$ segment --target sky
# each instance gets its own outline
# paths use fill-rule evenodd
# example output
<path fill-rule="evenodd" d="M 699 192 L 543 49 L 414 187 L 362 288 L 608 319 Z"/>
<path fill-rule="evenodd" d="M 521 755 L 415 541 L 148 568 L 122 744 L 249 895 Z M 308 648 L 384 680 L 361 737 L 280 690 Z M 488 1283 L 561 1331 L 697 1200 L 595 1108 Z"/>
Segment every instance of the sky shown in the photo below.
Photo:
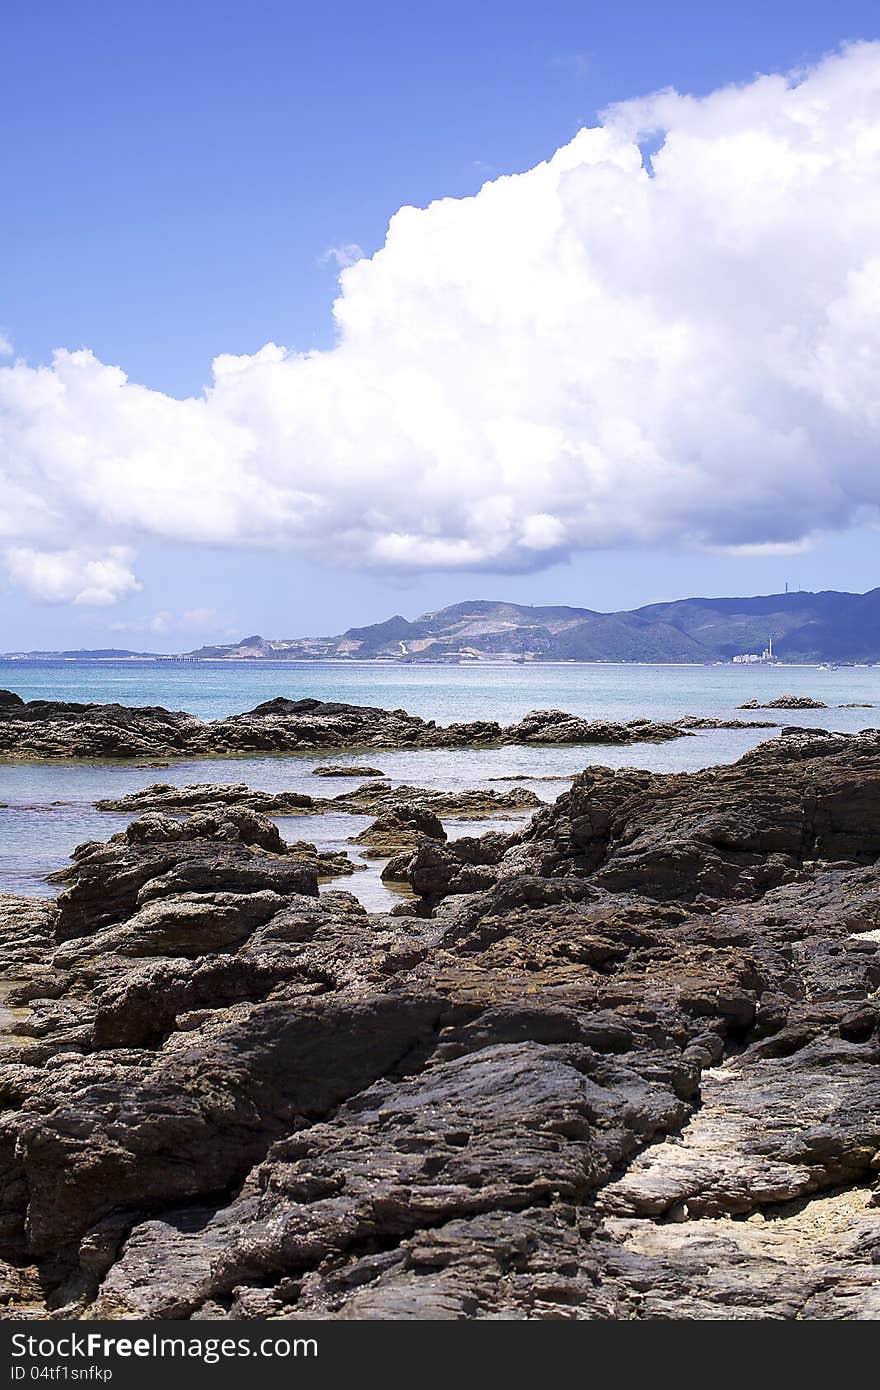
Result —
<path fill-rule="evenodd" d="M 313 5 L 219 0 L 139 5 L 9 3 L 0 73 L 4 102 L 0 247 L 0 650 L 90 646 L 175 650 L 246 634 L 315 635 L 476 597 L 616 609 L 693 594 L 749 594 L 791 587 L 864 589 L 878 585 L 880 257 L 880 13 L 874 3 L 578 4 Z"/>

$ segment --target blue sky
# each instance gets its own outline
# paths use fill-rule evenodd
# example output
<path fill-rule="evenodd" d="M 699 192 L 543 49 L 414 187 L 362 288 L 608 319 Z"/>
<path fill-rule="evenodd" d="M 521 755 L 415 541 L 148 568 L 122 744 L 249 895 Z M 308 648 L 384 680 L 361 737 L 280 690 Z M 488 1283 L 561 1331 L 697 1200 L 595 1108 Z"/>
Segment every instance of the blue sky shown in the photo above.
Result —
<path fill-rule="evenodd" d="M 254 354 L 270 340 L 300 351 L 332 348 L 340 248 L 356 247 L 369 258 L 383 246 L 389 219 L 399 207 L 472 196 L 487 179 L 533 169 L 606 107 L 669 86 L 700 97 L 725 84 L 814 63 L 844 40 L 878 38 L 880 18 L 875 4 L 737 4 L 447 3 L 443 6 L 202 2 L 131 4 L 11 5 L 5 21 L 3 181 L 8 203 L 0 231 L 3 270 L 0 328 L 30 366 L 49 362 L 55 348 L 89 348 L 100 362 L 121 366 L 131 380 L 175 398 L 196 395 L 209 383 L 212 357 Z M 481 559 L 477 568 L 395 572 L 354 561 L 339 570 L 321 565 L 318 552 L 269 543 L 161 534 L 109 533 L 101 538 L 136 550 L 138 589 L 120 593 L 116 603 L 44 602 L 11 582 L 0 588 L 0 647 L 108 644 L 174 650 L 227 632 L 316 633 L 477 596 L 615 608 L 693 593 L 767 592 L 784 586 L 868 588 L 879 582 L 876 531 L 852 526 L 800 553 L 718 553 L 666 535 L 654 543 L 576 547 L 532 573 L 510 573 L 522 565 Z"/>

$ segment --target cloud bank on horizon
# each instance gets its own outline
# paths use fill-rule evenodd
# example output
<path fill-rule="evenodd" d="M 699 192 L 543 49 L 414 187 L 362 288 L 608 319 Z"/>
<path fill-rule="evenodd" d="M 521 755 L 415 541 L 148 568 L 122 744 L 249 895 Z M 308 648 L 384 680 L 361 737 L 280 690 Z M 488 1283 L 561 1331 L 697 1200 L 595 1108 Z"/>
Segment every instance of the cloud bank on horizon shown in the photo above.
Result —
<path fill-rule="evenodd" d="M 131 382 L 87 351 L 59 350 L 49 366 L 0 365 L 0 545 L 9 577 L 34 597 L 79 603 L 111 603 L 136 588 L 132 547 L 149 536 L 215 546 L 299 548 L 325 563 L 387 571 L 446 570 L 529 571 L 586 549 L 664 544 L 686 547 L 797 547 L 821 532 L 878 521 L 880 503 L 880 43 L 853 44 L 802 73 L 767 76 L 696 99 L 669 91 L 616 105 L 539 167 L 487 182 L 476 196 L 402 208 L 391 220 L 383 249 L 341 269 L 335 347 L 303 354 L 270 344 L 251 356 L 219 355 L 203 396 L 180 400 Z"/>

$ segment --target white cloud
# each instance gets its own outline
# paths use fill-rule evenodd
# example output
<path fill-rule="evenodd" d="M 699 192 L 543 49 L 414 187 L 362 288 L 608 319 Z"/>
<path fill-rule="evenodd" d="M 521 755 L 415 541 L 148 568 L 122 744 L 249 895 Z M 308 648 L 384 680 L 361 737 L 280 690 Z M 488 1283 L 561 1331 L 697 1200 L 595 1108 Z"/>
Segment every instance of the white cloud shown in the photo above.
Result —
<path fill-rule="evenodd" d="M 329 247 L 320 258 L 320 264 L 327 264 L 332 261 L 336 264 L 339 269 L 345 269 L 355 264 L 365 256 L 365 252 L 358 243 L 352 242 Z"/>
<path fill-rule="evenodd" d="M 181 615 L 179 621 L 180 630 L 194 630 L 227 628 L 228 624 L 227 618 L 212 608 L 204 607 L 185 610 Z"/>
<path fill-rule="evenodd" d="M 110 629 L 114 631 L 143 632 L 155 635 L 167 635 L 177 627 L 177 622 L 173 613 L 166 610 L 161 610 L 151 615 L 128 621 L 115 622 L 110 624 Z"/>
<path fill-rule="evenodd" d="M 579 549 L 659 543 L 711 548 L 782 547 L 880 515 L 880 44 L 862 44 L 792 77 L 772 76 L 696 99 L 668 92 L 616 106 L 541 166 L 486 184 L 476 196 L 397 212 L 382 250 L 341 269 L 335 349 L 301 355 L 270 344 L 252 356 L 219 355 L 205 396 L 181 401 L 134 384 L 87 352 L 59 352 L 50 367 L 0 367 L 0 542 L 50 548 L 71 528 L 97 546 L 152 535 L 197 543 L 300 548 L 332 564 L 393 569 L 535 569 Z M 124 591 L 130 577 L 122 585 L 54 585 L 74 593 Z M 643 165 L 637 142 L 651 143 L 651 175 Z"/>
<path fill-rule="evenodd" d="M 102 554 L 82 549 L 71 549 L 60 551 L 40 551 L 27 547 L 9 547 L 4 556 L 9 579 L 33 598 L 45 602 L 103 606 L 112 604 L 125 595 L 141 588 L 130 568 L 134 553 L 126 547 L 114 546 Z"/>
<path fill-rule="evenodd" d="M 0 357 L 10 357 L 13 353 L 13 345 L 11 339 L 0 329 Z"/>
<path fill-rule="evenodd" d="M 230 626 L 229 615 L 222 615 L 211 607 L 187 609 L 178 615 L 166 609 L 150 615 L 110 622 L 109 631 L 160 635 L 193 632 L 210 634 L 219 633 L 234 635 L 238 629 Z"/>

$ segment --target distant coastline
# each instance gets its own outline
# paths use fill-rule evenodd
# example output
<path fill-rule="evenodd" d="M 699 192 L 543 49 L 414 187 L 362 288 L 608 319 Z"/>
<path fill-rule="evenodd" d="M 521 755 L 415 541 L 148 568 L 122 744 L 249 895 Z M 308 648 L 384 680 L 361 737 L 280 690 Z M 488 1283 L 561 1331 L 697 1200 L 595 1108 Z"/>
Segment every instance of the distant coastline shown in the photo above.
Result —
<path fill-rule="evenodd" d="M 414 664 L 392 658 L 302 658 L 292 659 L 252 657 L 180 657 L 157 654 L 149 656 L 100 658 L 43 654 L 39 656 L 0 654 L 0 663 L 28 665 L 148 665 L 276 667 L 282 669 L 313 666 L 366 667 L 398 667 Z M 475 668 L 568 667 L 603 668 L 626 667 L 669 669 L 696 669 L 729 666 L 753 674 L 755 667 L 720 661 L 675 661 L 549 659 L 524 662 L 512 659 L 487 658 L 456 661 L 446 660 L 425 660 L 418 663 L 419 668 L 447 669 L 451 667 Z M 823 661 L 778 661 L 766 665 L 771 669 L 820 669 L 828 664 Z M 834 665 L 855 669 L 873 669 L 880 661 L 850 662 L 842 661 Z"/>
<path fill-rule="evenodd" d="M 835 591 L 799 592 L 740 598 L 688 598 L 612 613 L 571 606 L 533 606 L 481 599 L 460 603 L 410 620 L 398 614 L 387 620 L 326 637 L 268 638 L 253 634 L 231 643 L 203 646 L 187 652 L 165 653 L 109 648 L 15 651 L 2 654 L 4 661 L 190 664 L 243 662 L 249 664 L 297 665 L 313 663 L 403 665 L 620 665 L 703 666 L 738 664 L 751 671 L 756 665 L 811 666 L 830 664 L 870 666 L 880 662 L 880 587 L 861 595 Z"/>

